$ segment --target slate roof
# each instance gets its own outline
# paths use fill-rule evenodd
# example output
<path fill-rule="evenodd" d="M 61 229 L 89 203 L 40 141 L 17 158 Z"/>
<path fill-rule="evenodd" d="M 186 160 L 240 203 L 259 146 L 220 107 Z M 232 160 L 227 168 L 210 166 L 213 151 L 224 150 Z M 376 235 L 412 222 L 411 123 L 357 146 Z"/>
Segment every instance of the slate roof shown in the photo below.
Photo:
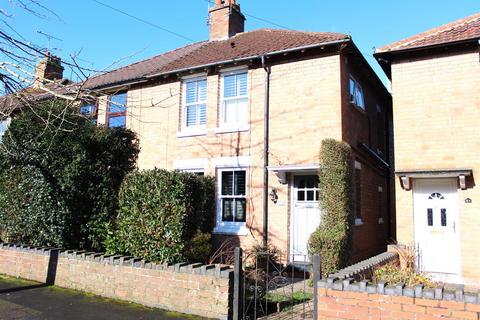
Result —
<path fill-rule="evenodd" d="M 376 53 L 392 52 L 402 50 L 418 48 L 450 43 L 459 41 L 480 39 L 480 13 L 475 14 L 424 32 L 377 49 Z"/>
<path fill-rule="evenodd" d="M 154 57 L 113 70 L 87 80 L 85 87 L 90 89 L 95 88 L 106 87 L 137 80 L 154 75 L 172 73 L 209 64 L 215 64 L 238 59 L 253 57 L 265 54 L 312 45 L 319 45 L 342 40 L 349 40 L 350 36 L 345 34 L 329 32 L 309 32 L 268 29 L 260 29 L 252 31 L 241 33 L 224 40 L 214 41 L 205 41 L 194 43 L 178 49 L 164 53 Z"/>

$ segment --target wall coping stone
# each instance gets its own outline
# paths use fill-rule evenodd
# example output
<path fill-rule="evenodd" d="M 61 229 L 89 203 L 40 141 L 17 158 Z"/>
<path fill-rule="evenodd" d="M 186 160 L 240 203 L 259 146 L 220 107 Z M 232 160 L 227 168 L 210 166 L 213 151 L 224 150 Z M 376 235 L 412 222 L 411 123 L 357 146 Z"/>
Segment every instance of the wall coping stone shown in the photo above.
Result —
<path fill-rule="evenodd" d="M 40 255 L 49 255 L 53 251 L 59 251 L 59 257 L 66 259 L 73 259 L 87 261 L 94 263 L 116 265 L 123 267 L 133 267 L 143 269 L 152 269 L 162 271 L 210 276 L 216 278 L 228 279 L 232 277 L 234 271 L 233 267 L 228 265 L 214 264 L 205 265 L 201 263 L 182 263 L 172 264 L 151 262 L 141 258 L 130 256 L 113 255 L 96 252 L 91 252 L 83 250 L 75 250 L 50 247 L 43 247 L 0 242 L 0 249 L 32 253 Z"/>
<path fill-rule="evenodd" d="M 408 288 L 404 283 L 389 283 L 382 281 L 375 284 L 367 281 L 368 280 L 355 281 L 353 277 L 365 268 L 369 269 L 375 267 L 378 263 L 383 264 L 393 261 L 399 257 L 397 253 L 386 252 L 341 270 L 318 281 L 317 286 L 320 288 L 330 289 L 335 291 L 356 292 L 364 292 L 370 294 L 377 294 L 393 296 L 400 296 L 433 300 L 464 302 L 474 304 L 480 304 L 480 290 L 473 292 L 465 290 L 463 285 L 448 285 L 438 284 L 433 289 L 420 284 Z"/>

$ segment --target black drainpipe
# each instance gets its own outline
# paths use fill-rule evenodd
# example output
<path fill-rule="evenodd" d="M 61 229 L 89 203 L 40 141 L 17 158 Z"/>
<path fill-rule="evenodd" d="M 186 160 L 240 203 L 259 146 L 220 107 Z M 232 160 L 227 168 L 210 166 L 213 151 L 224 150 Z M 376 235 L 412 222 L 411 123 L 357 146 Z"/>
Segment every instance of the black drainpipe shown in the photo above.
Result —
<path fill-rule="evenodd" d="M 265 88 L 264 107 L 264 170 L 263 203 L 263 245 L 265 248 L 268 244 L 268 199 L 269 195 L 268 188 L 268 175 L 269 153 L 269 100 L 270 82 L 270 78 L 271 68 L 265 64 L 265 56 L 261 56 L 262 66 L 265 71 L 265 79 L 264 84 Z"/>

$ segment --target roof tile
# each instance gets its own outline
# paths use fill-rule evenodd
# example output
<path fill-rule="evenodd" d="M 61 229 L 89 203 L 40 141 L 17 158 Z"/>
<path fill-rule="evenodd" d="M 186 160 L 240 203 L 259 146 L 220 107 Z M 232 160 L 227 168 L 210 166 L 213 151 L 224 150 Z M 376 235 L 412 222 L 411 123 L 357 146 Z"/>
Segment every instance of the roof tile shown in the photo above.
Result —
<path fill-rule="evenodd" d="M 377 49 L 376 53 L 388 52 L 442 44 L 472 39 L 480 39 L 480 13 L 475 14 L 424 32 Z"/>
<path fill-rule="evenodd" d="M 213 64 L 231 60 L 251 57 L 283 50 L 292 49 L 304 46 L 319 44 L 351 38 L 346 34 L 328 32 L 307 32 L 284 30 L 262 29 L 241 33 L 227 39 L 218 41 L 208 41 L 198 42 L 121 68 L 110 71 L 87 80 L 85 87 L 90 89 L 100 87 L 111 86 L 158 74 L 165 74 L 175 72 L 180 70 L 193 68 L 208 64 Z"/>

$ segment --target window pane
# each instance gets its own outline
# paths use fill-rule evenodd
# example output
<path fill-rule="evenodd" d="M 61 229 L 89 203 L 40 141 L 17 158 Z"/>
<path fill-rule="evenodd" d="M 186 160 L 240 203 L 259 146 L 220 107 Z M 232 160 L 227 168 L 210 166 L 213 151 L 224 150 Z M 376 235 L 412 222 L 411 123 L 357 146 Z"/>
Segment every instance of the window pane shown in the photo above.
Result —
<path fill-rule="evenodd" d="M 109 118 L 109 122 L 108 126 L 111 127 L 125 127 L 126 125 L 126 116 L 118 116 L 116 117 L 111 117 Z"/>
<path fill-rule="evenodd" d="M 199 106 L 199 124 L 201 125 L 205 125 L 206 123 L 206 104 L 202 104 L 200 105 Z"/>
<path fill-rule="evenodd" d="M 299 190 L 297 193 L 297 200 L 300 201 L 305 201 L 305 192 L 303 190 Z"/>
<path fill-rule="evenodd" d="M 224 107 L 223 122 L 227 124 L 236 122 L 236 101 L 234 100 L 226 100 L 228 101 L 224 101 Z"/>
<path fill-rule="evenodd" d="M 222 221 L 234 221 L 233 208 L 234 200 L 232 199 L 222 199 Z"/>
<path fill-rule="evenodd" d="M 193 106 L 188 106 L 186 109 L 186 126 L 195 126 L 197 121 L 196 119 L 197 115 L 196 114 L 197 110 L 197 106 L 195 105 L 191 105 Z"/>
<path fill-rule="evenodd" d="M 433 226 L 433 210 L 430 208 L 428 208 L 427 211 L 427 220 L 428 226 Z"/>
<path fill-rule="evenodd" d="M 248 99 L 246 98 L 239 98 L 237 101 L 237 122 L 240 123 L 245 124 L 249 121 L 247 121 L 248 107 Z"/>
<path fill-rule="evenodd" d="M 312 191 L 308 190 L 310 191 L 307 191 L 307 201 L 312 201 L 316 200 L 314 198 L 314 193 L 313 189 Z"/>
<path fill-rule="evenodd" d="M 247 95 L 247 73 L 245 72 L 246 73 L 237 74 L 238 96 L 239 95 L 243 96 Z"/>
<path fill-rule="evenodd" d="M 359 107 L 364 108 L 364 101 L 363 92 L 362 88 L 358 85 L 357 84 L 356 95 L 356 103 Z"/>
<path fill-rule="evenodd" d="M 244 171 L 237 171 L 233 174 L 235 174 L 235 195 L 245 195 L 246 193 L 246 172 Z"/>
<path fill-rule="evenodd" d="M 235 221 L 240 222 L 245 222 L 246 220 L 246 200 L 244 199 L 236 199 L 235 202 Z"/>
<path fill-rule="evenodd" d="M 4 135 L 7 129 L 7 121 L 5 118 L 4 120 L 0 120 L 0 138 Z"/>
<path fill-rule="evenodd" d="M 231 171 L 223 171 L 222 174 L 222 195 L 233 195 L 233 172 Z"/>
<path fill-rule="evenodd" d="M 350 101 L 355 102 L 355 84 L 354 80 L 350 78 Z"/>
<path fill-rule="evenodd" d="M 224 97 L 227 98 L 234 97 L 237 95 L 236 88 L 236 83 L 235 79 L 236 79 L 235 75 L 226 75 L 228 76 L 224 76 Z"/>
<path fill-rule="evenodd" d="M 95 105 L 91 104 L 87 104 L 89 105 L 85 105 L 81 106 L 80 111 L 80 113 L 86 116 L 89 116 L 93 114 L 95 110 Z"/>
<path fill-rule="evenodd" d="M 441 210 L 441 226 L 447 226 L 447 215 L 446 210 L 447 209 L 443 208 Z"/>
<path fill-rule="evenodd" d="M 206 101 L 207 95 L 207 80 L 205 79 L 203 80 L 199 80 L 198 83 L 198 100 L 199 102 L 203 102 Z"/>
<path fill-rule="evenodd" d="M 185 92 L 186 98 L 186 103 L 193 103 L 197 102 L 197 83 L 196 81 L 186 82 L 186 94 Z"/>
<path fill-rule="evenodd" d="M 126 111 L 127 95 L 126 93 L 118 93 L 120 94 L 111 95 L 109 99 L 110 99 L 109 108 L 109 112 L 113 113 L 116 112 L 122 112 Z"/>

